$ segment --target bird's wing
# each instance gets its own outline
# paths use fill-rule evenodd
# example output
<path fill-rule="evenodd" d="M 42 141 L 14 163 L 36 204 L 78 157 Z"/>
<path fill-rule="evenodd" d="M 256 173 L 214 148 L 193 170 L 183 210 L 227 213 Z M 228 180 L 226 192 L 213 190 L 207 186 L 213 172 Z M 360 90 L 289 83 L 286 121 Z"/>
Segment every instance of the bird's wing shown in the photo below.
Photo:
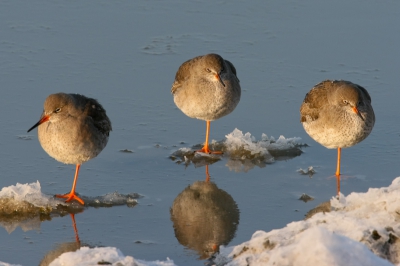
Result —
<path fill-rule="evenodd" d="M 224 61 L 227 63 L 231 70 L 233 74 L 234 74 L 238 81 L 240 81 L 237 76 L 237 72 L 235 67 L 234 66 L 230 61 L 226 60 Z"/>
<path fill-rule="evenodd" d="M 190 79 L 191 75 L 190 68 L 191 70 L 191 65 L 192 65 L 198 61 L 202 56 L 198 56 L 198 57 L 193 58 L 183 63 L 179 68 L 176 74 L 175 79 L 172 85 L 171 92 L 173 94 L 175 94 L 178 89 L 182 87 L 184 82 L 189 79 Z"/>
<path fill-rule="evenodd" d="M 313 121 L 317 120 L 319 116 L 320 111 L 328 101 L 327 98 L 327 91 L 332 81 L 323 81 L 312 88 L 306 95 L 302 105 L 301 106 L 300 111 L 301 115 L 300 122 L 306 122 L 308 117 Z"/>
<path fill-rule="evenodd" d="M 85 107 L 84 111 L 87 116 L 92 119 L 93 125 L 93 126 L 97 128 L 98 130 L 104 134 L 109 135 L 109 133 L 112 129 L 111 121 L 110 120 L 107 115 L 105 110 L 100 103 L 96 100 L 91 98 L 87 98 Z"/>

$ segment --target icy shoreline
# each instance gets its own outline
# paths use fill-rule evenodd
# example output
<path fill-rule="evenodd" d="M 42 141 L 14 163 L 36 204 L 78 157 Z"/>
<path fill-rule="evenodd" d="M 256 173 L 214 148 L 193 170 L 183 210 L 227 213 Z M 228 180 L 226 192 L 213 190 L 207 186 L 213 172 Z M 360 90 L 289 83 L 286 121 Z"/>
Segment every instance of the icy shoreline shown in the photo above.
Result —
<path fill-rule="evenodd" d="M 215 265 L 241 266 L 246 265 L 369 265 L 399 265 L 400 259 L 400 242 L 398 238 L 400 234 L 400 226 L 398 222 L 400 218 L 400 176 L 392 181 L 390 187 L 371 188 L 365 193 L 352 193 L 348 196 L 340 195 L 340 200 L 334 198 L 330 199 L 331 212 L 318 212 L 306 220 L 293 222 L 282 228 L 268 232 L 260 231 L 255 232 L 249 241 L 236 246 L 226 247 L 221 247 L 219 253 L 214 260 Z M 82 247 L 73 252 L 67 252 L 58 257 L 51 265 L 71 265 L 67 261 L 74 261 L 74 265 L 91 265 L 90 263 L 105 261 L 117 265 L 122 262 L 125 266 L 132 265 L 166 265 L 170 266 L 175 265 L 173 260 L 156 261 L 152 262 L 137 260 L 130 256 L 125 256 L 115 247 L 92 248 Z M 18 197 L 22 195 L 28 195 L 38 201 L 43 194 L 37 188 L 37 183 L 20 185 L 19 190 L 15 190 L 14 186 L 3 188 L 2 192 L 9 190 L 17 191 Z M 12 266 L 4 262 L 0 262 L 0 266 Z M 0 199 L 6 195 L 11 195 L 7 193 L 0 193 Z M 45 200 L 49 196 L 44 195 Z"/>
<path fill-rule="evenodd" d="M 398 222 L 400 218 L 400 177 L 397 177 L 389 187 L 377 188 L 371 188 L 365 193 L 352 193 L 346 197 L 341 194 L 340 199 L 332 198 L 330 202 L 331 212 L 319 212 L 306 220 L 289 223 L 286 227 L 268 232 L 260 231 L 255 232 L 250 240 L 237 246 L 231 247 L 222 247 L 215 261 L 217 265 L 239 266 L 244 265 L 357 265 L 399 265 L 400 259 L 400 242 L 398 238 L 400 234 L 400 226 Z"/>

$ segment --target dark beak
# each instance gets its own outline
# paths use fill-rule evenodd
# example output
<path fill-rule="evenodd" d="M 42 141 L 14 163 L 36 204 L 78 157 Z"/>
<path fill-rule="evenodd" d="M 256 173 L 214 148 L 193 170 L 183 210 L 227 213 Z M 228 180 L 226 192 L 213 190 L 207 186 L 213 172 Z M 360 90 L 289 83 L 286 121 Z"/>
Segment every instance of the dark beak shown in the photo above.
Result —
<path fill-rule="evenodd" d="M 41 124 L 45 122 L 49 121 L 50 116 L 46 115 L 43 115 L 41 119 L 33 126 L 26 132 L 29 132 Z"/>

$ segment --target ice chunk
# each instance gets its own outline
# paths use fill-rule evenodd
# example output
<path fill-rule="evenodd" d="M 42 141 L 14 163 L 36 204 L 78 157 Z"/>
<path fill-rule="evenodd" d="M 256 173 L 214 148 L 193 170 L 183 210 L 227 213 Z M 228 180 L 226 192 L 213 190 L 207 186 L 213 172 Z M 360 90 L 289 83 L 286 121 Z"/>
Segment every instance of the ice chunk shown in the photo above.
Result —
<path fill-rule="evenodd" d="M 14 187 L 14 185 L 7 187 L 1 189 L 0 194 L 0 202 L 1 200 L 0 209 L 0 213 L 7 213 L 18 212 L 28 207 L 24 205 L 16 205 L 15 208 L 11 209 L 6 206 L 12 201 L 17 202 L 25 202 L 29 203 L 35 207 L 42 208 L 44 209 L 54 207 L 58 205 L 60 201 L 53 198 L 53 197 L 46 195 L 41 192 L 41 187 L 39 181 L 35 183 L 27 184 L 23 184 L 17 183 Z"/>
<path fill-rule="evenodd" d="M 302 175 L 308 175 L 310 178 L 317 172 L 315 171 L 313 166 L 309 166 L 307 170 L 305 170 L 301 168 L 296 171 L 298 172 Z"/>
<path fill-rule="evenodd" d="M 258 142 L 256 142 L 256 139 L 248 132 L 244 134 L 240 130 L 236 129 L 231 133 L 226 136 L 225 145 L 227 150 L 232 156 L 240 158 L 244 155 L 249 158 L 256 156 L 262 156 L 269 155 L 267 148 L 270 144 L 269 140 Z"/>
<path fill-rule="evenodd" d="M 274 137 L 269 138 L 266 134 L 262 134 L 261 140 L 257 141 L 254 136 L 253 136 L 248 132 L 244 134 L 240 130 L 236 129 L 234 131 L 227 135 L 224 143 L 225 147 L 231 158 L 238 158 L 243 159 L 244 157 L 249 159 L 258 158 L 271 158 L 271 156 L 275 157 L 284 156 L 294 157 L 300 155 L 301 153 L 300 147 L 304 146 L 304 144 L 300 143 L 301 138 L 296 137 L 292 138 L 285 138 L 284 136 L 280 136 L 276 141 Z"/>
<path fill-rule="evenodd" d="M 40 183 L 37 181 L 36 183 L 26 184 L 18 184 L 3 188 L 0 192 L 0 225 L 5 228 L 8 233 L 13 232 L 18 226 L 24 231 L 39 229 L 42 221 L 51 219 L 50 215 L 54 209 L 56 209 L 59 204 L 63 204 L 59 200 L 42 193 Z"/>
<path fill-rule="evenodd" d="M 12 232 L 19 226 L 25 231 L 40 228 L 40 224 L 42 220 L 51 219 L 50 214 L 56 209 L 59 204 L 64 204 L 59 200 L 42 193 L 40 183 L 37 181 L 36 183 L 26 184 L 18 184 L 3 188 L 0 192 L 0 225 L 6 229 L 8 233 Z"/>
<path fill-rule="evenodd" d="M 201 148 L 201 144 L 191 148 L 181 148 L 171 154 L 170 159 L 179 164 L 183 164 L 186 166 L 192 163 L 196 166 L 208 165 L 226 157 L 228 161 L 226 165 L 232 170 L 239 172 L 243 171 L 246 172 L 256 166 L 263 167 L 277 160 L 286 160 L 300 155 L 302 152 L 300 148 L 307 145 L 300 143 L 301 139 L 297 137 L 291 138 L 287 138 L 280 136 L 276 141 L 274 137 L 269 138 L 266 134 L 262 134 L 261 140 L 258 140 L 248 132 L 244 134 L 239 129 L 234 129 L 233 132 L 229 133 L 224 141 L 217 141 L 213 140 L 210 144 L 211 150 L 218 150 L 223 152 L 223 156 L 219 155 L 194 152 Z"/>
<path fill-rule="evenodd" d="M 150 261 L 137 260 L 130 256 L 124 256 L 120 250 L 114 247 L 97 247 L 93 248 L 85 247 L 81 247 L 80 249 L 74 252 L 68 252 L 64 253 L 52 262 L 49 266 L 73 266 L 78 265 L 83 266 L 100 265 L 109 265 L 140 266 L 175 266 L 174 262 L 168 258 L 164 261 Z"/>
<path fill-rule="evenodd" d="M 365 193 L 352 193 L 346 197 L 341 194 L 339 200 L 335 197 L 322 208 L 322 212 L 315 211 L 307 220 L 289 223 L 286 227 L 268 232 L 260 231 L 255 232 L 250 240 L 237 246 L 221 248 L 219 253 L 214 262 L 218 265 L 294 265 L 372 265 L 398 265 L 400 261 L 400 226 L 398 222 L 400 218 L 400 202 L 399 198 L 400 184 L 400 176 L 388 187 L 376 189 L 371 188 Z"/>
<path fill-rule="evenodd" d="M 255 137 L 248 132 L 244 134 L 241 130 L 235 129 L 230 134 L 226 135 L 226 139 L 224 143 L 225 149 L 228 154 L 228 161 L 226 165 L 232 170 L 239 172 L 246 172 L 256 166 L 260 167 L 264 167 L 268 164 L 272 163 L 277 160 L 286 160 L 298 156 L 302 153 L 300 147 L 304 146 L 304 144 L 300 143 L 301 138 L 296 137 L 294 138 L 285 138 L 284 136 L 280 136 L 277 141 L 273 136 L 269 138 L 266 134 L 262 134 L 261 140 L 257 141 Z"/>
<path fill-rule="evenodd" d="M 132 193 L 124 195 L 117 192 L 109 193 L 102 196 L 92 197 L 80 196 L 85 202 L 85 207 L 76 202 L 66 203 L 64 199 L 59 199 L 42 193 L 40 183 L 37 181 L 36 183 L 24 184 L 18 184 L 0 189 L 0 226 L 4 227 L 8 233 L 12 232 L 18 227 L 25 231 L 39 229 L 42 221 L 46 220 L 50 220 L 55 217 L 66 215 L 68 213 L 75 213 L 87 207 L 109 207 L 123 205 L 130 207 L 134 207 L 137 203 L 137 199 L 141 197 L 138 193 Z"/>

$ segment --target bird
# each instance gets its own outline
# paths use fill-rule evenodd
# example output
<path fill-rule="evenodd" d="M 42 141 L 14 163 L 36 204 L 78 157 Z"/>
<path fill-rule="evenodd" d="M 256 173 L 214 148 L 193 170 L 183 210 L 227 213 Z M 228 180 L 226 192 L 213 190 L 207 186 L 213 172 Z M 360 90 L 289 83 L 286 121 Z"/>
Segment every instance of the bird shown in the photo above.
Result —
<path fill-rule="evenodd" d="M 367 90 L 363 87 L 349 81 L 341 80 L 325 80 L 316 85 L 307 93 L 303 102 L 300 108 L 300 121 L 308 135 L 317 142 L 329 149 L 337 149 L 338 153 L 336 172 L 335 174 L 338 181 L 338 195 L 340 192 L 340 171 L 341 149 L 350 147 L 364 140 L 371 132 L 374 126 L 375 120 L 375 115 L 371 103 L 371 98 Z"/>
<path fill-rule="evenodd" d="M 231 113 L 236 107 L 240 100 L 241 94 L 240 80 L 237 78 L 236 69 L 230 61 L 223 59 L 219 54 L 208 54 L 195 57 L 183 63 L 179 68 L 176 74 L 171 90 L 176 106 L 186 115 L 192 118 L 200 119 L 206 121 L 206 139 L 202 149 L 196 152 L 222 154 L 222 151 L 211 151 L 208 144 L 209 140 L 210 122 L 218 119 Z"/>
<path fill-rule="evenodd" d="M 38 126 L 38 139 L 43 149 L 52 157 L 58 161 L 67 164 L 76 164 L 76 169 L 73 184 L 70 193 L 55 196 L 59 198 L 66 198 L 66 203 L 75 200 L 84 206 L 84 201 L 76 195 L 75 191 L 81 164 L 95 158 L 105 147 L 109 138 L 109 134 L 112 129 L 111 122 L 106 113 L 106 111 L 97 100 L 78 94 L 56 93 L 48 96 L 44 103 L 44 109 L 39 121 L 28 130 L 29 132 Z"/>

